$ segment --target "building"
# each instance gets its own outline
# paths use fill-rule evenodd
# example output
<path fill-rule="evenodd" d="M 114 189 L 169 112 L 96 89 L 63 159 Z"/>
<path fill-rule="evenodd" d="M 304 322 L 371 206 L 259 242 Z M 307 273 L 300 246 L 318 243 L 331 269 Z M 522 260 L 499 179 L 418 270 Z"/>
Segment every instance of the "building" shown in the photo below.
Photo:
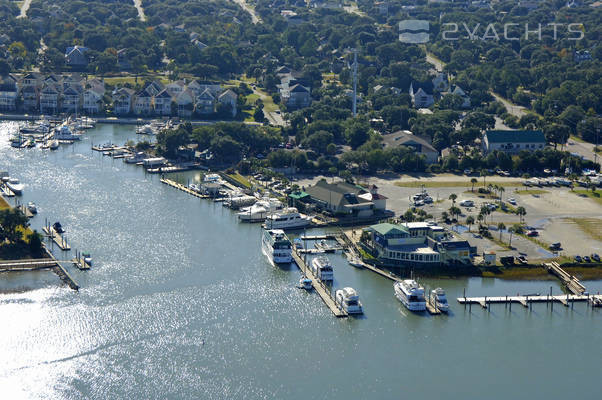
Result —
<path fill-rule="evenodd" d="M 546 144 L 546 140 L 544 134 L 539 130 L 490 130 L 485 133 L 482 140 L 482 148 L 485 153 L 489 153 L 493 151 L 502 151 L 510 154 L 514 154 L 524 150 L 531 151 L 540 150 L 544 148 Z"/>
<path fill-rule="evenodd" d="M 212 114 L 215 110 L 215 96 L 211 93 L 209 89 L 205 89 L 196 99 L 196 112 L 199 114 Z"/>
<path fill-rule="evenodd" d="M 414 135 L 409 131 L 398 131 L 387 135 L 383 135 L 383 143 L 385 148 L 387 147 L 406 146 L 415 149 L 416 153 L 423 155 L 425 159 L 425 164 L 431 164 L 437 162 L 440 153 L 432 146 L 428 140 L 419 136 Z"/>
<path fill-rule="evenodd" d="M 136 93 L 133 108 L 133 110 L 136 115 L 151 115 L 153 112 L 153 106 L 154 100 L 153 95 L 148 92 L 148 87 Z"/>
<path fill-rule="evenodd" d="M 425 108 L 429 107 L 434 104 L 434 99 L 433 94 L 431 89 L 425 86 L 416 84 L 414 82 L 410 84 L 409 92 L 412 102 L 413 106 L 416 108 Z"/>
<path fill-rule="evenodd" d="M 78 89 L 82 87 L 74 86 L 70 85 L 64 90 L 63 89 L 61 107 L 62 112 L 69 113 L 75 113 L 79 111 L 81 107 L 82 103 L 82 95 Z"/>
<path fill-rule="evenodd" d="M 449 88 L 450 87 L 447 74 L 442 73 L 438 73 L 432 81 L 433 85 L 433 89 L 439 92 L 446 92 Z"/>
<path fill-rule="evenodd" d="M 85 47 L 77 46 L 73 46 L 67 48 L 65 52 L 65 62 L 67 66 L 76 67 L 84 67 L 88 65 L 88 61 L 86 53 L 89 50 Z"/>
<path fill-rule="evenodd" d="M 193 93 L 190 89 L 186 89 L 179 93 L 175 100 L 178 108 L 178 116 L 187 118 L 191 117 L 195 106 L 194 97 Z"/>
<path fill-rule="evenodd" d="M 468 95 L 460 86 L 456 85 L 451 85 L 451 86 L 448 93 L 447 94 L 459 96 L 462 100 L 463 101 L 461 105 L 462 108 L 470 108 L 471 105 L 471 101 L 469 96 Z"/>
<path fill-rule="evenodd" d="M 122 87 L 114 90 L 112 96 L 113 100 L 114 112 L 115 115 L 126 115 L 131 113 L 134 94 L 133 90 L 129 88 Z"/>
<path fill-rule="evenodd" d="M 310 89 L 300 84 L 295 84 L 287 90 L 281 92 L 283 101 L 289 109 L 295 109 L 307 107 L 311 104 L 311 100 Z"/>
<path fill-rule="evenodd" d="M 228 89 L 218 96 L 218 103 L 229 106 L 231 113 L 232 117 L 236 116 L 237 112 L 237 106 L 238 96 L 235 92 L 230 89 Z"/>
<path fill-rule="evenodd" d="M 24 111 L 36 111 L 39 109 L 40 93 L 39 89 L 37 85 L 28 85 L 21 88 L 21 97 L 23 102 L 22 105 Z"/>
<path fill-rule="evenodd" d="M 104 105 L 103 100 L 105 92 L 105 86 L 103 81 L 99 79 L 94 79 L 87 82 L 85 88 L 83 95 L 83 111 L 88 114 L 97 114 L 104 110 Z"/>
<path fill-rule="evenodd" d="M 387 223 L 376 224 L 364 229 L 361 244 L 384 264 L 391 266 L 434 267 L 443 264 L 470 264 L 472 248 L 466 240 L 457 240 L 443 228 L 433 223 L 421 222 L 395 224 Z"/>
<path fill-rule="evenodd" d="M 376 190 L 369 192 L 362 187 L 342 181 L 330 183 L 323 179 L 313 186 L 306 188 L 305 192 L 311 196 L 311 201 L 318 209 L 330 212 L 334 215 L 345 216 L 351 216 L 361 218 L 371 217 L 377 209 L 376 205 L 372 198 L 373 197 L 378 200 L 378 207 L 383 210 L 386 208 L 386 196 L 379 197 Z M 367 193 L 370 196 L 360 196 Z"/>
<path fill-rule="evenodd" d="M 17 106 L 18 92 L 17 80 L 11 75 L 7 75 L 0 78 L 0 111 L 15 111 Z"/>
<path fill-rule="evenodd" d="M 54 114 L 58 113 L 59 109 L 59 99 L 60 93 L 58 85 L 54 84 L 46 84 L 40 93 L 40 113 L 45 114 Z"/>
<path fill-rule="evenodd" d="M 155 96 L 154 99 L 155 114 L 163 116 L 167 116 L 171 115 L 172 110 L 171 109 L 172 98 L 165 88 Z"/>

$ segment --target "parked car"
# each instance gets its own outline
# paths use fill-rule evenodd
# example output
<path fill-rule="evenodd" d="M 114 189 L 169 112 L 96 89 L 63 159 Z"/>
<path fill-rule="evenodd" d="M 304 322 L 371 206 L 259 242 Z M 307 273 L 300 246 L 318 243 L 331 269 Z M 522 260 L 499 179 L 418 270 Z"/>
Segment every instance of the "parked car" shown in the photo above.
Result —
<path fill-rule="evenodd" d="M 559 242 L 554 243 L 550 244 L 549 248 L 552 250 L 557 250 L 561 249 L 561 243 Z"/>
<path fill-rule="evenodd" d="M 532 230 L 527 233 L 528 238 L 529 237 L 537 237 L 539 235 L 538 231 L 534 230 Z"/>
<path fill-rule="evenodd" d="M 581 258 L 582 257 L 578 255 L 574 257 L 574 260 L 579 263 L 580 263 L 584 260 Z"/>
<path fill-rule="evenodd" d="M 528 261 L 526 257 L 522 255 L 517 257 L 516 256 L 516 260 L 521 264 L 523 264 L 523 265 L 528 263 Z"/>
<path fill-rule="evenodd" d="M 508 198 L 508 203 L 512 205 L 517 205 L 517 203 L 515 199 L 514 198 L 510 198 L 509 200 Z"/>
<path fill-rule="evenodd" d="M 591 263 L 591 261 L 590 257 L 586 255 L 586 256 L 583 257 L 583 261 L 587 263 Z"/>
<path fill-rule="evenodd" d="M 471 200 L 463 200 L 459 202 L 459 205 L 463 207 L 472 207 L 474 206 L 474 202 Z"/>
<path fill-rule="evenodd" d="M 591 257 L 594 261 L 599 262 L 600 262 L 600 257 L 597 253 L 593 253 L 592 255 L 591 253 Z"/>

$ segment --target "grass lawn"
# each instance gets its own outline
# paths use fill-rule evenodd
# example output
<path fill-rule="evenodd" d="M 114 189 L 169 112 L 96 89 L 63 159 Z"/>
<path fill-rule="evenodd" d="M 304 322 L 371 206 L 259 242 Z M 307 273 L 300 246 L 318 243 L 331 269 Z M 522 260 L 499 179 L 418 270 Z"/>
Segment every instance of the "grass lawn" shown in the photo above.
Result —
<path fill-rule="evenodd" d="M 437 181 L 429 180 L 407 181 L 399 181 L 395 182 L 396 186 L 402 187 L 419 188 L 423 186 L 426 188 L 433 188 L 456 187 L 463 187 L 472 188 L 472 184 L 469 179 L 465 181 Z M 515 187 L 521 185 L 523 181 L 517 180 L 508 180 L 510 181 L 498 182 L 493 183 L 498 186 L 509 187 Z M 478 182 L 480 183 L 475 184 L 475 193 L 477 193 L 478 188 L 482 187 L 482 182 Z"/>
<path fill-rule="evenodd" d="M 581 230 L 592 238 L 598 241 L 602 241 L 602 224 L 600 219 L 592 218 L 578 218 L 570 217 L 565 219 L 577 225 Z"/>
<path fill-rule="evenodd" d="M 1 196 L 0 197 L 0 210 L 3 209 L 10 208 L 10 206 L 8 202 Z"/>
<path fill-rule="evenodd" d="M 590 190 L 574 190 L 573 193 L 583 196 L 589 197 L 590 198 L 596 201 L 597 203 L 602 205 L 602 198 L 599 192 L 593 192 Z"/>
<path fill-rule="evenodd" d="M 548 191 L 540 189 L 526 189 L 522 190 L 517 190 L 515 193 L 522 195 L 539 195 L 549 193 Z"/>
<path fill-rule="evenodd" d="M 246 105 L 251 106 L 255 106 L 255 102 L 261 97 L 257 94 L 253 93 L 247 96 L 245 101 Z"/>
<path fill-rule="evenodd" d="M 236 181 L 240 184 L 247 188 L 251 188 L 253 186 L 251 182 L 246 178 L 238 173 L 234 173 L 236 174 L 229 174 L 228 176 Z"/>
<path fill-rule="evenodd" d="M 583 143 L 587 143 L 584 140 L 577 136 L 573 135 L 572 136 L 571 134 L 570 139 L 576 142 Z"/>

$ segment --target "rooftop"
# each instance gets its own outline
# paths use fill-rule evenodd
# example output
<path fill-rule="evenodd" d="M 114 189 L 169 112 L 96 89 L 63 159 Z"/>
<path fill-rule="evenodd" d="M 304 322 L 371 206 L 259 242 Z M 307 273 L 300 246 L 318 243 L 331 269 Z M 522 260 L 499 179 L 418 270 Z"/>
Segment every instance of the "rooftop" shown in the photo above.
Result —
<path fill-rule="evenodd" d="M 489 143 L 547 143 L 544 134 L 539 130 L 491 130 L 484 133 Z"/>

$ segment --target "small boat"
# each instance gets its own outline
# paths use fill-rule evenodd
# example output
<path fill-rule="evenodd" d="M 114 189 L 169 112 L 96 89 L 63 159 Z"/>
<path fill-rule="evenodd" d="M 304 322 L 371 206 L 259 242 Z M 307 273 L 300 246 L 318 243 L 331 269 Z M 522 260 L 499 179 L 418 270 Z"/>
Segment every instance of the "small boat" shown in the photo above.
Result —
<path fill-rule="evenodd" d="M 51 150 L 55 150 L 59 148 L 59 144 L 60 145 L 58 140 L 51 140 L 48 145 L 49 149 Z"/>
<path fill-rule="evenodd" d="M 302 250 L 304 247 L 301 239 L 297 238 L 295 239 L 294 240 L 294 245 L 297 250 Z"/>
<path fill-rule="evenodd" d="M 302 277 L 299 281 L 299 288 L 301 288 L 307 290 L 311 290 L 313 287 L 312 280 L 308 278 L 304 277 Z"/>
<path fill-rule="evenodd" d="M 333 246 L 329 244 L 326 240 L 323 239 L 313 245 L 316 249 L 321 251 L 325 253 L 333 253 L 336 251 L 336 247 Z"/>
<path fill-rule="evenodd" d="M 354 254 L 348 253 L 347 256 L 347 260 L 349 264 L 357 268 L 363 268 L 364 266 L 364 264 L 360 257 Z"/>
<path fill-rule="evenodd" d="M 17 178 L 9 178 L 7 183 L 6 181 L 6 185 L 14 194 L 18 195 L 22 194 L 24 187 Z"/>
<path fill-rule="evenodd" d="M 449 304 L 446 297 L 445 291 L 441 288 L 437 288 L 431 291 L 431 303 L 440 311 L 446 313 L 449 311 Z"/>
<path fill-rule="evenodd" d="M 87 265 L 92 265 L 92 258 L 90 253 L 88 253 L 84 252 L 83 254 L 82 252 L 82 257 L 85 263 L 89 264 Z"/>
<path fill-rule="evenodd" d="M 336 301 L 340 308 L 347 312 L 349 314 L 363 314 L 363 308 L 358 295 L 354 288 L 346 287 L 341 290 L 336 290 Z"/>
<path fill-rule="evenodd" d="M 194 183 L 190 183 L 188 186 L 189 189 L 197 193 L 201 193 L 201 189 L 199 185 Z"/>
<path fill-rule="evenodd" d="M 63 229 L 61 224 L 58 221 L 53 224 L 52 228 L 55 232 L 60 234 L 65 232 L 65 230 Z"/>
<path fill-rule="evenodd" d="M 27 209 L 33 214 L 37 214 L 37 208 L 35 204 L 36 203 L 30 202 L 27 205 Z"/>

